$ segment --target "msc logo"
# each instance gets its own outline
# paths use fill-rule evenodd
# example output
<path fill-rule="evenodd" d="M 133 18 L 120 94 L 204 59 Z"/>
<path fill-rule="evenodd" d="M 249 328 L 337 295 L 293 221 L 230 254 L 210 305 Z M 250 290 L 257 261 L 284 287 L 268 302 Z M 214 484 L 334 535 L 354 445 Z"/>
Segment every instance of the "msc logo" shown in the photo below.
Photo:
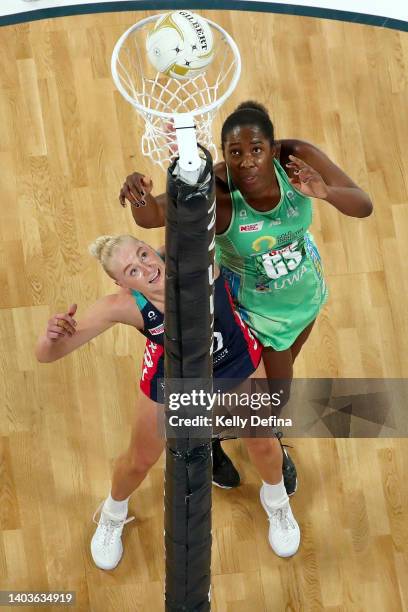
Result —
<path fill-rule="evenodd" d="M 261 221 L 259 222 L 241 225 L 239 227 L 239 231 L 240 233 L 249 232 L 256 232 L 261 230 L 263 226 L 264 222 L 265 221 Z"/>

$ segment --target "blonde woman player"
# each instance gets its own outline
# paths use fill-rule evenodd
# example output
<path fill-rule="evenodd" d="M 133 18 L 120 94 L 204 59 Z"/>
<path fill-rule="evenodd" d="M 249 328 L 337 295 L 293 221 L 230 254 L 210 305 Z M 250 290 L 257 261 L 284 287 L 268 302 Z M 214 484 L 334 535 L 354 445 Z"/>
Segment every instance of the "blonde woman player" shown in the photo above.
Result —
<path fill-rule="evenodd" d="M 128 518 L 128 501 L 162 453 L 164 442 L 158 431 L 157 416 L 164 407 L 158 400 L 156 380 L 163 377 L 164 351 L 164 336 L 163 329 L 165 264 L 161 256 L 153 248 L 131 236 L 100 236 L 90 247 L 90 251 L 100 262 L 107 273 L 115 282 L 119 290 L 98 300 L 78 322 L 74 318 L 77 308 L 75 303 L 64 313 L 54 315 L 49 321 L 45 332 L 37 342 L 36 355 L 39 362 L 50 362 L 60 359 L 118 323 L 134 326 L 147 338 L 144 363 L 140 385 L 142 391 L 135 414 L 129 447 L 117 460 L 114 467 L 110 494 L 93 516 L 98 525 L 91 543 L 91 551 L 95 564 L 102 569 L 113 569 L 120 561 L 123 551 L 121 538 L 123 526 L 134 517 Z M 244 379 L 252 375 L 265 377 L 264 367 L 260 364 L 262 348 L 234 310 L 227 286 L 217 268 L 215 284 L 215 332 L 223 337 L 223 351 L 214 351 L 214 378 Z M 245 441 L 250 458 L 262 479 L 264 488 L 268 493 L 269 513 L 271 517 L 269 537 L 272 548 L 280 556 L 291 556 L 297 551 L 300 540 L 299 528 L 293 516 L 282 478 L 282 451 L 269 439 L 246 438 Z M 97 522 L 95 518 L 100 509 L 100 516 Z"/>

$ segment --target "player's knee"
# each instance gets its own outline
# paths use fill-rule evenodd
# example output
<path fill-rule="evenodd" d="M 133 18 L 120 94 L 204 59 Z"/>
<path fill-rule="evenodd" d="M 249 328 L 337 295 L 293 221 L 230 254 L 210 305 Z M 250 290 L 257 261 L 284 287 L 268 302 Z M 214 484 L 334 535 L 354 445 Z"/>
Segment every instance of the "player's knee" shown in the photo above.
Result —
<path fill-rule="evenodd" d="M 155 463 L 150 456 L 145 456 L 138 454 L 140 455 L 132 455 L 129 462 L 129 468 L 132 474 L 138 474 L 138 475 L 147 473 Z"/>
<path fill-rule="evenodd" d="M 269 410 L 269 414 L 279 417 L 283 409 L 290 400 L 291 388 L 293 379 L 289 378 L 285 379 L 268 379 L 268 390 L 271 400 L 269 405 L 266 405 L 266 410 Z"/>
<path fill-rule="evenodd" d="M 160 456 L 160 452 L 154 452 L 146 446 L 145 448 L 130 447 L 128 454 L 128 460 L 129 468 L 133 473 L 138 474 L 143 474 L 149 471 L 157 461 Z"/>
<path fill-rule="evenodd" d="M 245 441 L 248 449 L 252 455 L 255 455 L 260 458 L 265 458 L 269 457 L 275 453 L 279 451 L 279 441 L 275 438 L 247 438 Z"/>

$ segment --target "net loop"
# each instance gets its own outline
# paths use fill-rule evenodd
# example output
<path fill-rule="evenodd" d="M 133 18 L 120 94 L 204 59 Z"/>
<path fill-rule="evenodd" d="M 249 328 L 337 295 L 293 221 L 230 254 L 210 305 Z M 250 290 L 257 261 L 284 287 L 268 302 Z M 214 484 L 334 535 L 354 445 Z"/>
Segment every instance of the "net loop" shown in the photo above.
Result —
<path fill-rule="evenodd" d="M 154 24 L 163 15 L 154 15 L 138 22 L 123 34 L 116 44 L 113 52 L 111 65 L 114 82 L 122 95 L 144 119 L 145 127 L 141 145 L 142 153 L 165 169 L 177 154 L 177 140 L 172 121 L 174 114 L 190 113 L 194 119 L 197 142 L 209 150 L 216 162 L 217 150 L 212 139 L 212 124 L 215 113 L 236 87 L 241 72 L 241 62 L 238 49 L 232 38 L 219 25 L 207 19 L 213 33 L 214 43 L 214 59 L 204 72 L 197 74 L 191 78 L 181 80 L 169 77 L 155 71 L 148 61 L 146 50 L 146 39 Z"/>

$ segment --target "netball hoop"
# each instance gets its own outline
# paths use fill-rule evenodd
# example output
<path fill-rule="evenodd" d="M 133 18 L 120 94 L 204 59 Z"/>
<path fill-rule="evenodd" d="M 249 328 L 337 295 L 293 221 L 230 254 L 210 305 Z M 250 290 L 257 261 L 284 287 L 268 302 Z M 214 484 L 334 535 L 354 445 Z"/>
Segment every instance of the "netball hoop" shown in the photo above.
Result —
<path fill-rule="evenodd" d="M 146 40 L 150 30 L 162 15 L 155 15 L 140 21 L 127 30 L 120 38 L 114 47 L 111 64 L 112 75 L 116 86 L 125 99 L 129 102 L 142 117 L 145 123 L 145 129 L 141 145 L 142 153 L 164 169 L 178 155 L 180 168 L 189 171 L 198 170 L 201 164 L 196 146 L 197 142 L 209 150 L 216 162 L 217 151 L 212 139 L 212 121 L 217 110 L 233 92 L 239 80 L 241 69 L 241 61 L 239 51 L 231 36 L 217 24 L 207 19 L 212 31 L 214 42 L 214 59 L 205 71 L 191 78 L 182 80 L 168 77 L 156 71 L 148 60 L 146 50 Z"/>

